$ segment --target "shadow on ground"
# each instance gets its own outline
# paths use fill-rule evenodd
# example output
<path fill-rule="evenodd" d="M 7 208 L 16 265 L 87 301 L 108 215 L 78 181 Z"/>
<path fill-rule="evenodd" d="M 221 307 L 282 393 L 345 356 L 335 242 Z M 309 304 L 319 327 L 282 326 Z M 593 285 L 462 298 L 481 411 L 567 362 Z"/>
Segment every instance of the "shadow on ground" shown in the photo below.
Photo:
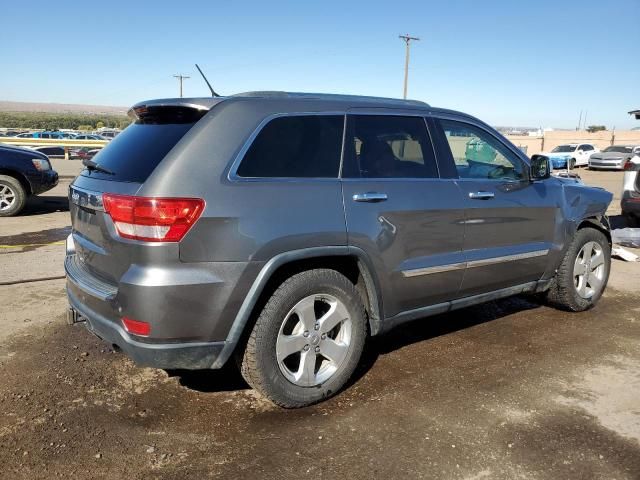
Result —
<path fill-rule="evenodd" d="M 46 214 L 56 212 L 65 212 L 69 211 L 69 207 L 68 198 L 65 196 L 33 196 L 28 198 L 27 203 L 25 207 L 20 214 L 20 216 L 30 216 Z"/>
<path fill-rule="evenodd" d="M 349 385 L 356 383 L 373 367 L 380 356 L 385 355 L 407 346 L 469 328 L 482 323 L 487 323 L 518 312 L 539 308 L 541 304 L 535 303 L 531 297 L 519 296 L 490 302 L 425 319 L 421 319 L 402 325 L 387 333 L 377 337 L 370 338 L 357 369 L 350 381 Z M 180 384 L 185 387 L 200 392 L 221 392 L 241 390 L 250 388 L 243 379 L 234 361 L 231 358 L 221 370 L 172 370 L 166 372 L 173 377 L 177 377 Z"/>
<path fill-rule="evenodd" d="M 617 229 L 619 229 L 631 227 L 632 226 L 628 224 L 629 221 L 625 216 L 621 215 L 613 215 L 608 217 L 609 219 L 610 225 L 612 230 Z"/>

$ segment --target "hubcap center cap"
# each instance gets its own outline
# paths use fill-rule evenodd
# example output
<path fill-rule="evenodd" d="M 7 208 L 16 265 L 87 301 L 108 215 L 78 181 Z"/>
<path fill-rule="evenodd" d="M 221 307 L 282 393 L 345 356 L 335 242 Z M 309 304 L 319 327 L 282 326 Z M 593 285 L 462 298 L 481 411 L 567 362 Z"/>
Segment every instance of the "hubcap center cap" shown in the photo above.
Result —
<path fill-rule="evenodd" d="M 311 345 L 316 346 L 320 343 L 320 336 L 316 335 L 318 334 L 313 334 L 315 335 L 312 335 L 310 341 Z"/>

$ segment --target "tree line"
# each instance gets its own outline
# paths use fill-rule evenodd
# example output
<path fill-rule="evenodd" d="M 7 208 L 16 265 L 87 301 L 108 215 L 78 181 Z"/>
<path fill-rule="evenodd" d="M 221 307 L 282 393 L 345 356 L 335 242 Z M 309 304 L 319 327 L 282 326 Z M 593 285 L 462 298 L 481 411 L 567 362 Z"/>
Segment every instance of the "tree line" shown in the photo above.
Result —
<path fill-rule="evenodd" d="M 0 127 L 20 129 L 42 129 L 49 130 L 66 129 L 89 130 L 102 127 L 117 128 L 125 128 L 132 121 L 125 115 L 101 114 L 48 113 L 30 112 L 0 112 Z"/>

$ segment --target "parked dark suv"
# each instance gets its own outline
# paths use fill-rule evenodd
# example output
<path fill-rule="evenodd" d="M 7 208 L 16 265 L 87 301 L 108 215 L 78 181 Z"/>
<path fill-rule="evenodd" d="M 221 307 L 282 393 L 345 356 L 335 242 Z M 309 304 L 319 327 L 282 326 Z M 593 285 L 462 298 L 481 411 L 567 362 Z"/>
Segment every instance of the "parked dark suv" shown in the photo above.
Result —
<path fill-rule="evenodd" d="M 43 193 L 58 185 L 58 174 L 51 167 L 50 161 L 46 155 L 37 151 L 25 148 L 20 148 L 0 144 L 0 217 L 4 217 L 17 215 L 24 207 L 29 196 Z"/>
<path fill-rule="evenodd" d="M 300 407 L 335 395 L 345 384 L 358 364 L 366 339 L 410 320 L 524 292 L 538 293 L 550 303 L 573 312 L 589 309 L 601 298 L 610 270 L 610 233 L 605 213 L 612 194 L 571 180 L 549 177 L 549 159 L 538 155 L 531 160 L 488 125 L 466 114 L 432 107 L 422 102 L 351 96 L 257 92 L 221 98 L 172 99 L 143 102 L 130 109 L 135 121 L 99 153 L 69 188 L 73 231 L 68 240 L 66 264 L 71 321 L 82 321 L 101 338 L 120 347 L 137 362 L 161 368 L 220 369 L 234 354 L 248 383 L 281 407 Z"/>

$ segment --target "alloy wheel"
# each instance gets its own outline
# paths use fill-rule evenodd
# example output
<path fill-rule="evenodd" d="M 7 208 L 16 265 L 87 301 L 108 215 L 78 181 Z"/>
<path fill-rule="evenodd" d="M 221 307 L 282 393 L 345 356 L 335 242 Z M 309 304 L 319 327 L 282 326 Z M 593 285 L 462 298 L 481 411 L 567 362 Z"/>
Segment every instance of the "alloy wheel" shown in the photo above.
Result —
<path fill-rule="evenodd" d="M 9 210 L 15 204 L 16 200 L 16 195 L 14 191 L 10 187 L 6 185 L 0 185 L 0 211 Z"/>
<path fill-rule="evenodd" d="M 604 284 L 605 268 L 605 264 L 604 251 L 601 245 L 594 241 L 590 241 L 583 246 L 576 257 L 573 270 L 574 284 L 578 295 L 584 299 L 588 299 L 600 292 Z"/>
<path fill-rule="evenodd" d="M 352 321 L 345 305 L 336 297 L 326 294 L 317 294 L 305 297 L 291 309 L 282 322 L 276 342 L 276 355 L 279 368 L 283 375 L 292 383 L 299 386 L 308 387 L 319 385 L 325 382 L 337 372 L 345 361 L 351 343 Z"/>

